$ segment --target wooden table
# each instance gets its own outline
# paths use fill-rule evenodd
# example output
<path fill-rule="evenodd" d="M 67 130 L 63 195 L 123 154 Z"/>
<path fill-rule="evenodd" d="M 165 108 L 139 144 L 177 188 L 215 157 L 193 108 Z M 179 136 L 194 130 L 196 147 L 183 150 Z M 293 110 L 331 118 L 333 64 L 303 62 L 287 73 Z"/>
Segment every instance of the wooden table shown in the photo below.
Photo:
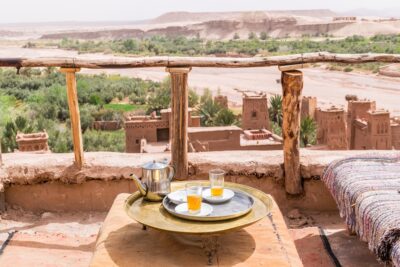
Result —
<path fill-rule="evenodd" d="M 142 225 L 131 219 L 124 210 L 124 203 L 130 194 L 120 194 L 114 202 L 99 233 L 93 257 L 90 266 L 203 266 L 207 265 L 203 247 L 204 240 L 199 235 L 184 235 L 160 231 L 150 228 L 143 230 Z M 220 246 L 213 266 L 303 266 L 286 226 L 283 217 L 274 200 L 271 215 L 254 224 L 238 231 L 225 234 L 219 237 Z"/>

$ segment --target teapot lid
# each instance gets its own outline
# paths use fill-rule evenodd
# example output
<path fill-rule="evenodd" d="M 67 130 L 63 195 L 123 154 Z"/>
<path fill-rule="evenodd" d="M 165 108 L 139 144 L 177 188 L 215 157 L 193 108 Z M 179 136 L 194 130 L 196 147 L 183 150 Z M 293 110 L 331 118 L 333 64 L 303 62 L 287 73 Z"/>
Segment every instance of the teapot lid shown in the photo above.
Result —
<path fill-rule="evenodd" d="M 142 166 L 144 169 L 155 170 L 163 169 L 167 167 L 167 164 L 166 163 L 158 162 L 157 163 L 154 159 L 154 161 L 150 162 L 147 163 Z"/>

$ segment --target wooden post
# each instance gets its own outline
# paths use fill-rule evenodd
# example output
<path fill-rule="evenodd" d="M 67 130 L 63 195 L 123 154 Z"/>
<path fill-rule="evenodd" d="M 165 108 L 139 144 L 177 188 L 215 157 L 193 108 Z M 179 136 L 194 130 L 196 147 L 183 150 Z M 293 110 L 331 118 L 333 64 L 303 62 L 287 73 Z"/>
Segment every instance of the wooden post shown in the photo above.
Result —
<path fill-rule="evenodd" d="M 1 141 L 2 141 L 0 136 L 0 168 L 2 165 L 2 154 Z"/>
<path fill-rule="evenodd" d="M 188 135 L 187 131 L 188 125 L 188 74 L 192 68 L 182 67 L 179 68 L 167 68 L 166 71 L 170 73 L 171 77 L 171 122 L 170 126 L 172 130 L 171 132 L 171 160 L 172 164 L 175 168 L 175 178 L 178 180 L 184 180 L 188 178 Z"/>
<path fill-rule="evenodd" d="M 77 94 L 76 77 L 75 73 L 81 70 L 78 68 L 61 68 L 60 71 L 66 74 L 66 81 L 68 102 L 70 115 L 72 135 L 73 135 L 74 154 L 75 158 L 75 163 L 78 168 L 82 168 L 84 162 L 83 149 L 82 133 L 81 129 L 80 114 Z"/>
<path fill-rule="evenodd" d="M 292 194 L 299 194 L 303 192 L 301 179 L 299 149 L 300 135 L 300 122 L 301 100 L 301 94 L 303 87 L 303 75 L 301 71 L 295 70 L 291 70 L 282 72 L 281 80 L 283 92 L 282 106 L 283 116 L 282 132 L 283 140 L 284 165 L 285 177 L 285 188 L 287 193 Z"/>

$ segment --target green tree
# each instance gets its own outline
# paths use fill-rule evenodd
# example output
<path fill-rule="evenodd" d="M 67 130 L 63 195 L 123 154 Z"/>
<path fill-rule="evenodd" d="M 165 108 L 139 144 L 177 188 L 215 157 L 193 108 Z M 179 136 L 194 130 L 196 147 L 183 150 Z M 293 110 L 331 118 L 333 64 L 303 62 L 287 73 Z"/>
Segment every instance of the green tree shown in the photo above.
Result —
<path fill-rule="evenodd" d="M 126 51 L 131 52 L 135 52 L 137 50 L 138 46 L 136 41 L 132 39 L 124 40 L 122 44 L 125 50 Z"/>
<path fill-rule="evenodd" d="M 215 104 L 213 101 L 209 101 L 202 103 L 198 109 L 199 114 L 201 118 L 201 122 L 203 126 L 211 126 L 215 125 L 215 119 L 220 109 L 220 106 Z"/>
<path fill-rule="evenodd" d="M 275 95 L 270 98 L 269 115 L 271 121 L 276 123 L 279 127 L 282 127 L 283 116 L 282 113 L 282 99 L 281 95 Z"/>
<path fill-rule="evenodd" d="M 169 77 L 165 79 L 159 88 L 155 89 L 154 93 L 149 96 L 147 100 L 148 112 L 156 111 L 158 114 L 161 109 L 163 109 L 168 108 L 170 104 L 171 100 L 171 81 Z"/>
<path fill-rule="evenodd" d="M 257 39 L 257 35 L 253 32 L 250 32 L 248 35 L 248 39 L 251 40 Z"/>
<path fill-rule="evenodd" d="M 305 147 L 310 144 L 315 144 L 316 134 L 317 127 L 315 121 L 310 117 L 308 116 L 301 121 L 300 130 L 300 137 L 302 145 Z"/>
<path fill-rule="evenodd" d="M 268 36 L 266 32 L 261 32 L 260 35 L 260 39 L 263 40 L 267 40 Z"/>
<path fill-rule="evenodd" d="M 211 90 L 209 88 L 205 88 L 203 91 L 203 95 L 200 98 L 200 104 L 202 104 L 208 101 L 212 101 L 213 99 Z"/>
<path fill-rule="evenodd" d="M 200 104 L 197 109 L 197 111 L 201 118 L 201 124 L 204 126 L 224 126 L 238 124 L 237 118 L 233 112 L 227 108 L 221 107 L 218 103 L 214 101 L 211 91 L 209 89 L 205 89 L 202 96 L 200 98 Z"/>
<path fill-rule="evenodd" d="M 195 90 L 189 89 L 189 94 L 188 96 L 189 100 L 189 104 L 188 102 L 189 107 L 194 108 L 192 107 L 196 107 L 199 102 L 199 97 Z"/>
<path fill-rule="evenodd" d="M 272 121 L 271 122 L 271 131 L 275 134 L 279 136 L 282 136 L 282 130 L 281 126 L 280 126 L 276 123 Z"/>
<path fill-rule="evenodd" d="M 87 104 L 79 106 L 80 114 L 81 127 L 83 134 L 87 129 L 91 128 L 94 122 L 94 118 L 92 115 L 92 113 L 94 113 L 96 108 L 93 106 Z"/>
<path fill-rule="evenodd" d="M 83 134 L 84 151 L 106 151 L 125 152 L 125 134 L 124 130 L 112 131 L 102 131 L 88 130 Z"/>
<path fill-rule="evenodd" d="M 233 125 L 237 123 L 236 117 L 232 111 L 226 108 L 222 108 L 217 114 L 215 118 L 215 125 L 218 126 L 228 126 Z"/>
<path fill-rule="evenodd" d="M 68 129 L 63 129 L 61 130 L 55 130 L 54 132 L 50 133 L 49 134 L 49 145 L 52 152 L 57 153 L 64 153 L 71 152 L 73 149 L 73 144 L 72 140 L 71 131 Z"/>

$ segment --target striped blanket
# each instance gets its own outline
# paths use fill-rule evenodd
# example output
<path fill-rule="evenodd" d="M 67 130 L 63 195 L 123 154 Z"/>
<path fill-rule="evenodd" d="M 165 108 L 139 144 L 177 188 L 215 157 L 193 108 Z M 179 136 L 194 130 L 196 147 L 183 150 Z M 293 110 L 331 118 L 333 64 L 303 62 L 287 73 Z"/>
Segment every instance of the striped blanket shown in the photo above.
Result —
<path fill-rule="evenodd" d="M 346 223 L 350 231 L 357 234 L 363 241 L 368 242 L 369 249 L 376 254 L 380 260 L 387 263 L 391 263 L 395 266 L 400 266 L 400 153 L 392 153 L 390 154 L 371 154 L 348 158 L 331 163 L 324 171 L 322 179 L 333 196 L 338 206 L 341 217 L 345 218 Z"/>

